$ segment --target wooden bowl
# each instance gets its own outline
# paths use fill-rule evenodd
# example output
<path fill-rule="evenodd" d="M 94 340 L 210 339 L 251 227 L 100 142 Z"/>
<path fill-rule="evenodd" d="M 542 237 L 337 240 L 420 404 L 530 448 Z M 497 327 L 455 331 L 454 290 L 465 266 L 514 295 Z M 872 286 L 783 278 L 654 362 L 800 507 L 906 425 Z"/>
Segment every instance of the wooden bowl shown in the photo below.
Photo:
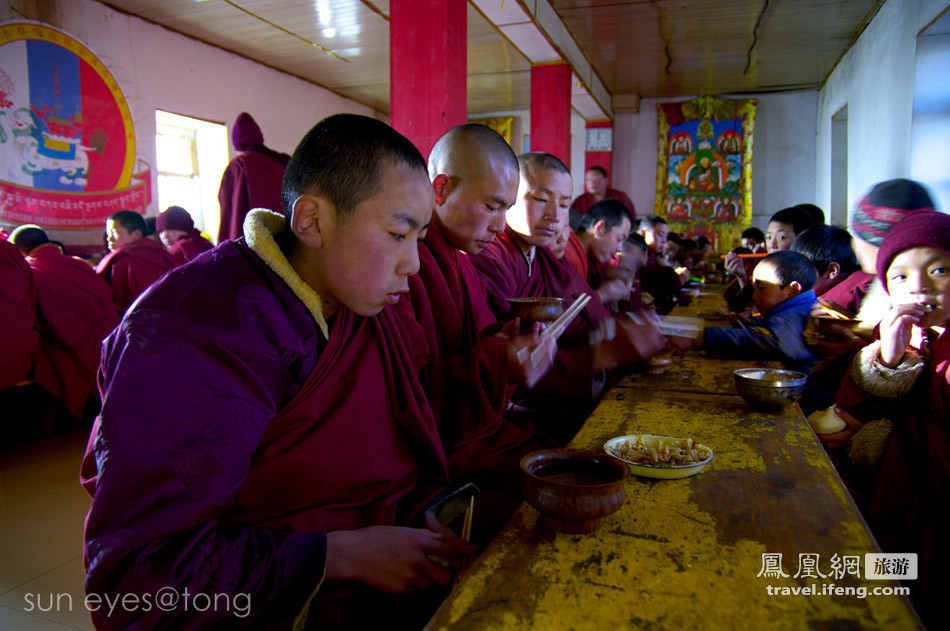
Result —
<path fill-rule="evenodd" d="M 508 299 L 510 306 L 512 316 L 529 321 L 552 322 L 558 318 L 563 312 L 563 305 L 564 299 L 559 297 L 524 297 Z"/>
<path fill-rule="evenodd" d="M 576 449 L 553 449 L 529 453 L 523 457 L 520 464 L 525 474 L 523 489 L 525 500 L 541 513 L 541 520 L 544 525 L 557 532 L 572 534 L 584 534 L 594 532 L 600 528 L 605 517 L 619 510 L 625 500 L 624 483 L 630 472 L 626 464 L 602 452 Z"/>

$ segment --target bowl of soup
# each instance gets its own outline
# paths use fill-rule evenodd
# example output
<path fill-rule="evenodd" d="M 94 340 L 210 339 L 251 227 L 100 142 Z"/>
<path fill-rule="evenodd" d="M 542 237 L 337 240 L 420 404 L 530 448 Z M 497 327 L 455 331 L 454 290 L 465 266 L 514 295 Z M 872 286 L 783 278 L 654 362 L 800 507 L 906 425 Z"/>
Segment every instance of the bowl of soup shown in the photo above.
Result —
<path fill-rule="evenodd" d="M 630 472 L 626 464 L 600 451 L 571 449 L 538 450 L 524 456 L 520 464 L 524 473 L 523 490 L 525 500 L 541 514 L 541 522 L 556 533 L 583 534 L 594 532 L 600 528 L 605 518 L 619 510 L 625 500 L 625 481 Z"/>

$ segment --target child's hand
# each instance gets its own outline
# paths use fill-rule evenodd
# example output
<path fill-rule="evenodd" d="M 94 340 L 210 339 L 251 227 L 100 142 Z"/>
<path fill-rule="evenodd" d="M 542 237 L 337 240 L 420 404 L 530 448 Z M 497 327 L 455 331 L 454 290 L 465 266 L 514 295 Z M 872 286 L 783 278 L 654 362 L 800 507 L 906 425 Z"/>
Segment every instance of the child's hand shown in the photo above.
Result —
<path fill-rule="evenodd" d="M 829 448 L 845 447 L 852 438 L 864 425 L 848 412 L 835 405 L 835 412 L 846 424 L 846 428 L 836 433 L 828 434 L 818 434 L 819 439 L 823 441 Z"/>
<path fill-rule="evenodd" d="M 881 364 L 890 368 L 894 368 L 900 363 L 911 340 L 913 326 L 919 324 L 921 318 L 927 311 L 922 304 L 911 303 L 896 306 L 889 311 L 880 324 L 881 346 Z"/>

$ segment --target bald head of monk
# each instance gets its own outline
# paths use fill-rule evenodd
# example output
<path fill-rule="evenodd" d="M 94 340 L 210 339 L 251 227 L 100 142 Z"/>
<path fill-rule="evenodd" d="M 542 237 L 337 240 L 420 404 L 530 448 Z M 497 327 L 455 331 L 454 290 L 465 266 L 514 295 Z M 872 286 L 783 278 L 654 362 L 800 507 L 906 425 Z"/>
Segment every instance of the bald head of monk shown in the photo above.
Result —
<path fill-rule="evenodd" d="M 434 196 L 423 157 L 410 141 L 384 123 L 369 117 L 340 113 L 322 120 L 304 136 L 287 166 L 282 187 L 282 197 L 290 228 L 281 234 L 279 245 L 296 273 L 320 295 L 324 317 L 329 317 L 343 305 L 361 316 L 374 316 L 387 305 L 397 303 L 401 294 L 408 291 L 408 277 L 419 270 L 418 241 L 423 238 L 432 214 Z"/>
<path fill-rule="evenodd" d="M 19 226 L 10 234 L 9 241 L 15 244 L 24 256 L 28 255 L 36 248 L 49 242 L 48 236 L 43 229 L 35 225 L 29 224 Z"/>
<path fill-rule="evenodd" d="M 469 254 L 477 254 L 506 228 L 506 210 L 514 203 L 518 188 L 518 161 L 508 143 L 496 132 L 487 126 L 476 124 L 466 124 L 451 129 L 437 141 L 429 156 L 428 171 L 435 194 L 436 212 L 448 240 L 452 246 Z"/>
<path fill-rule="evenodd" d="M 569 170 L 560 159 L 550 154 L 537 152 L 523 153 L 518 157 L 520 172 L 520 184 L 517 201 L 508 214 L 508 225 L 517 233 L 528 247 L 546 247 L 554 244 L 563 224 L 567 219 L 572 199 L 572 179 Z"/>

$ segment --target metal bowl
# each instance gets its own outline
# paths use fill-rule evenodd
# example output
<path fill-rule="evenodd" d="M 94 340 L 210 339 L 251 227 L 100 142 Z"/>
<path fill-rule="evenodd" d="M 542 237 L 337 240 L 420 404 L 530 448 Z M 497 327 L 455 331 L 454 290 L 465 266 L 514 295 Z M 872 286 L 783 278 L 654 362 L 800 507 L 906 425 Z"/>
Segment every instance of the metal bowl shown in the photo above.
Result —
<path fill-rule="evenodd" d="M 781 407 L 795 402 L 801 397 L 808 375 L 797 371 L 762 368 L 744 368 L 733 371 L 736 388 L 740 396 L 750 403 L 770 407 Z"/>
<path fill-rule="evenodd" d="M 563 312 L 563 305 L 564 299 L 559 297 L 524 297 L 507 299 L 510 305 L 512 315 L 526 321 L 554 322 Z"/>

